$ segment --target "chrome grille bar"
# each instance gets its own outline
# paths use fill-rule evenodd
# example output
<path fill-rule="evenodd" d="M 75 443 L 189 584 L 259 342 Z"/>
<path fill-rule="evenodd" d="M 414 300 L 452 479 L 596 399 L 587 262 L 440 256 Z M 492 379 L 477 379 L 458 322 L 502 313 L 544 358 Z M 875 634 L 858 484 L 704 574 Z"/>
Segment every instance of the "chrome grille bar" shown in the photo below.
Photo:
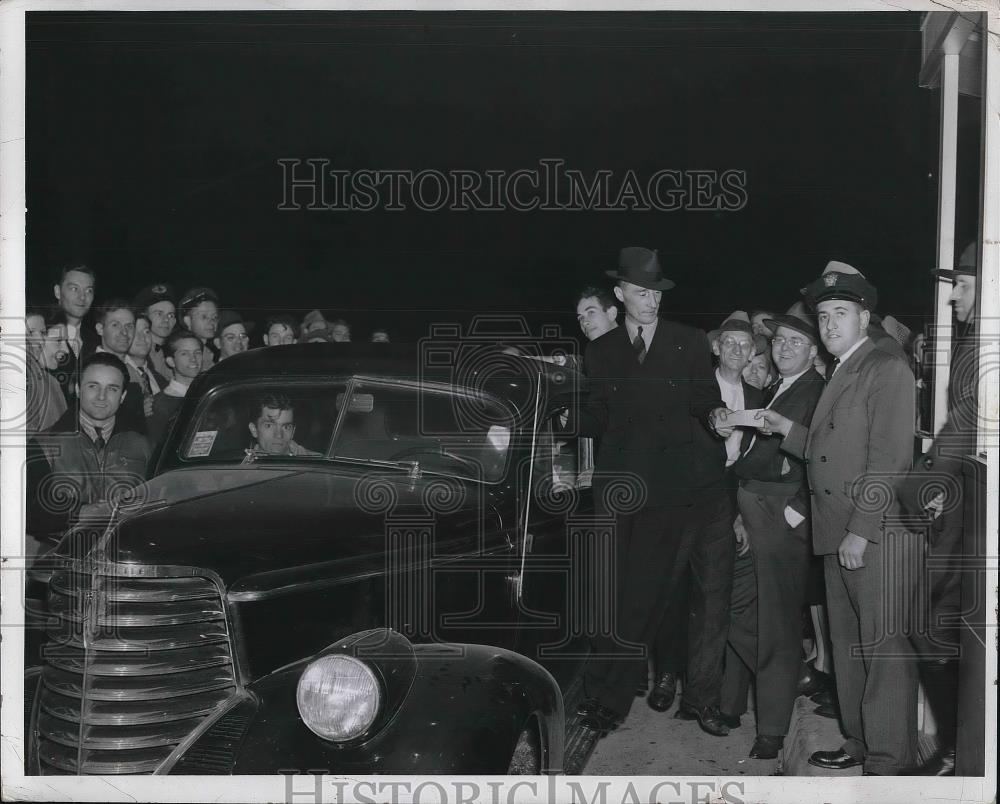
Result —
<path fill-rule="evenodd" d="M 43 773 L 95 774 L 152 773 L 204 719 L 231 701 L 238 688 L 221 585 L 210 573 L 187 568 L 141 567 L 75 562 L 54 572 L 49 583 L 49 609 L 54 621 L 44 653 L 46 662 L 38 695 L 37 754 Z"/>

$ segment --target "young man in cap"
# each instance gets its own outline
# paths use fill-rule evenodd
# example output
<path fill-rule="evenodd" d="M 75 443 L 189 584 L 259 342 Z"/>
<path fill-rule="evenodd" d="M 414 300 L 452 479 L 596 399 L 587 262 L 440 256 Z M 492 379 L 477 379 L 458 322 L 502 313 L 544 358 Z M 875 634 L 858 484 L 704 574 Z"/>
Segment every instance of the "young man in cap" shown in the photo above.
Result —
<path fill-rule="evenodd" d="M 734 526 L 741 553 L 732 593 L 732 614 L 723 687 L 722 711 L 738 717 L 745 711 L 750 675 L 756 675 L 756 706 L 757 738 L 748 756 L 766 760 L 777 757 L 787 732 L 797 691 L 801 659 L 801 618 L 810 566 L 809 498 L 804 462 L 781 452 L 781 438 L 757 434 L 732 470 L 739 479 L 737 498 L 739 515 Z M 797 304 L 784 315 L 764 320 L 773 332 L 772 354 L 780 379 L 765 392 L 764 406 L 807 428 L 825 383 L 812 366 L 820 338 L 811 317 Z"/>
<path fill-rule="evenodd" d="M 218 296 L 211 288 L 197 287 L 187 291 L 182 298 L 179 306 L 181 318 L 184 327 L 199 339 L 203 347 L 201 371 L 207 371 L 215 362 L 215 357 L 213 340 L 216 335 L 219 317 L 218 306 Z"/>
<path fill-rule="evenodd" d="M 605 291 L 590 285 L 581 291 L 577 297 L 576 312 L 578 324 L 588 341 L 592 341 L 618 326 L 618 310 L 613 296 Z"/>
<path fill-rule="evenodd" d="M 191 383 L 202 370 L 203 347 L 200 339 L 187 329 L 177 329 L 169 336 L 164 347 L 168 367 L 173 371 L 173 378 L 163 391 L 154 398 L 152 415 L 149 420 L 149 433 L 154 444 L 159 444 L 180 407 Z"/>
<path fill-rule="evenodd" d="M 615 517 L 616 586 L 615 633 L 596 636 L 584 675 L 586 699 L 580 709 L 589 737 L 567 762 L 567 773 L 579 769 L 592 742 L 625 719 L 637 687 L 646 681 L 645 649 L 636 653 L 636 645 L 649 645 L 657 633 L 672 590 L 686 564 L 691 538 L 686 525 L 699 502 L 690 486 L 694 460 L 691 447 L 694 430 L 703 428 L 710 414 L 724 410 L 712 372 L 703 332 L 659 317 L 662 291 L 675 286 L 663 273 L 656 252 L 642 247 L 626 247 L 620 252 L 617 270 L 606 272 L 618 282 L 613 292 L 625 311 L 624 324 L 588 343 L 584 361 L 591 393 L 578 412 L 580 435 L 596 438 L 598 446 L 593 484 L 598 510 Z M 634 484 L 633 498 L 640 502 L 629 511 L 620 510 L 615 491 L 623 479 Z"/>
<path fill-rule="evenodd" d="M 153 338 L 150 319 L 146 313 L 140 312 L 135 319 L 135 329 L 132 343 L 125 358 L 125 362 L 129 370 L 131 382 L 137 384 L 142 391 L 144 413 L 147 418 L 152 415 L 153 398 L 165 388 L 169 381 L 153 367 L 150 357 L 153 345 Z"/>
<path fill-rule="evenodd" d="M 135 316 L 128 302 L 123 299 L 110 299 L 98 309 L 95 330 L 101 340 L 96 349 L 96 353 L 112 353 L 128 367 L 128 354 L 135 335 Z M 126 429 L 146 434 L 146 416 L 144 408 L 144 398 L 136 371 L 126 376 L 130 393 L 123 398 L 121 408 L 117 415 Z"/>
<path fill-rule="evenodd" d="M 350 325 L 343 319 L 337 319 L 329 324 L 329 330 L 332 342 L 343 343 L 351 342 L 351 332 Z"/>
<path fill-rule="evenodd" d="M 133 308 L 137 315 L 144 313 L 148 318 L 153 345 L 149 357 L 153 369 L 164 377 L 169 377 L 170 372 L 166 364 L 163 352 L 163 344 L 177 324 L 177 319 L 175 301 L 176 297 L 171 286 L 164 283 L 156 283 L 141 290 L 133 301 Z"/>
<path fill-rule="evenodd" d="M 840 749 L 814 752 L 808 762 L 821 768 L 837 770 L 863 765 L 865 774 L 894 775 L 915 763 L 917 674 L 909 636 L 903 629 L 904 618 L 911 616 L 918 575 L 922 570 L 920 541 L 900 527 L 902 511 L 893 495 L 879 492 L 886 479 L 901 475 L 911 465 L 914 433 L 914 378 L 907 364 L 877 347 L 866 333 L 878 292 L 858 270 L 843 263 L 831 262 L 822 276 L 806 288 L 806 299 L 816 310 L 821 341 L 833 358 L 829 377 L 808 428 L 772 409 L 762 412 L 762 433 L 777 432 L 785 438 L 781 448 L 792 457 L 806 458 L 811 493 L 814 552 L 824 556 L 826 591 L 842 729 L 847 738 Z"/>
<path fill-rule="evenodd" d="M 291 345 L 297 343 L 296 332 L 297 328 L 294 318 L 287 314 L 278 314 L 269 317 L 265 324 L 265 331 L 263 335 L 263 342 L 265 346 Z"/>
<path fill-rule="evenodd" d="M 220 361 L 239 353 L 247 351 L 249 338 L 248 333 L 248 325 L 239 313 L 233 310 L 224 310 L 219 314 L 218 325 L 218 334 L 214 339 L 214 343 L 219 353 Z"/>
<path fill-rule="evenodd" d="M 960 561 L 963 555 L 964 515 L 966 503 L 961 494 L 964 487 L 963 457 L 976 452 L 978 409 L 978 343 L 975 337 L 977 242 L 972 242 L 964 249 L 955 268 L 935 271 L 937 278 L 953 282 L 949 301 L 953 307 L 955 327 L 948 392 L 948 417 L 927 453 L 917 461 L 898 489 L 903 508 L 928 532 L 928 553 L 941 563 Z M 959 623 L 962 617 L 960 572 L 951 569 L 930 574 L 930 614 L 927 638 L 918 644 L 923 685 L 936 722 L 939 750 L 922 766 L 905 770 L 908 775 L 955 775 L 958 695 Z M 940 491 L 942 474 L 954 480 L 946 486 L 957 491 L 950 496 Z"/>
<path fill-rule="evenodd" d="M 87 357 L 83 362 L 79 392 L 79 410 L 68 410 L 48 431 L 29 444 L 27 474 L 28 532 L 41 543 L 49 543 L 60 535 L 64 529 L 78 519 L 103 516 L 110 512 L 110 505 L 123 490 L 137 486 L 144 481 L 151 452 L 149 443 L 143 435 L 127 429 L 118 415 L 123 399 L 127 396 L 128 372 L 123 362 L 113 354 L 102 352 Z"/>
<path fill-rule="evenodd" d="M 721 711 L 721 689 L 729 623 L 735 556 L 733 525 L 736 518 L 736 479 L 731 469 L 753 436 L 747 429 L 717 425 L 715 434 L 724 437 L 723 442 L 703 428 L 692 432 L 693 470 L 687 482 L 698 498 L 690 513 L 691 547 L 689 557 L 689 582 L 678 584 L 668 614 L 661 626 L 655 646 L 655 682 L 647 703 L 657 711 L 667 711 L 674 697 L 677 671 L 687 664 L 682 697 L 675 718 L 697 721 L 703 730 L 715 736 L 726 736 L 737 723 Z M 755 349 L 749 315 L 737 309 L 720 326 L 712 349 L 720 361 L 714 376 L 727 412 L 761 407 L 761 393 L 743 380 L 742 373 Z M 681 659 L 679 637 L 686 633 L 686 662 Z"/>

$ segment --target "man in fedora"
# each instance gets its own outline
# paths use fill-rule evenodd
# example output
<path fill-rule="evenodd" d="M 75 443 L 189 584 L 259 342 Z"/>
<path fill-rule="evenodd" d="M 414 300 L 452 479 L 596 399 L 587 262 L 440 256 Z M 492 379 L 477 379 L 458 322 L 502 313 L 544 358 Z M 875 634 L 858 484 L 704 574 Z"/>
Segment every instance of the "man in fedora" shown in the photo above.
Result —
<path fill-rule="evenodd" d="M 898 489 L 901 502 L 906 511 L 920 522 L 928 534 L 928 552 L 939 561 L 960 560 L 963 552 L 965 502 L 960 495 L 964 487 L 963 457 L 976 451 L 978 402 L 978 345 L 975 335 L 977 241 L 965 248 L 955 268 L 934 271 L 937 277 L 951 281 L 953 285 L 949 300 L 953 307 L 955 327 L 948 392 L 948 417 L 927 453 L 917 461 Z M 927 638 L 918 644 L 924 689 L 936 722 L 940 749 L 925 763 L 906 772 L 915 775 L 955 775 L 958 690 L 959 624 L 961 620 L 961 574 L 953 568 L 930 575 L 930 614 Z M 942 474 L 955 481 L 945 486 L 958 491 L 950 496 L 940 491 Z"/>
<path fill-rule="evenodd" d="M 813 752 L 808 762 L 824 769 L 839 770 L 861 765 L 867 774 L 894 775 L 915 763 L 917 674 L 904 618 L 911 614 L 921 563 L 921 542 L 904 531 L 900 506 L 887 487 L 911 466 L 914 432 L 914 378 L 906 362 L 877 347 L 866 333 L 878 292 L 858 270 L 844 263 L 831 262 L 822 276 L 806 288 L 807 302 L 816 309 L 820 338 L 833 359 L 827 381 L 808 427 L 773 409 L 762 411 L 762 432 L 783 435 L 782 450 L 792 457 L 806 459 L 810 487 L 814 553 L 823 555 L 828 608 L 842 729 L 847 739 L 839 749 Z"/>
<path fill-rule="evenodd" d="M 735 526 L 742 562 L 734 578 L 733 603 L 721 711 L 738 716 L 745 711 L 750 674 L 756 675 L 756 708 L 757 736 L 749 757 L 767 759 L 777 758 L 789 726 L 801 664 L 801 611 L 804 605 L 810 560 L 809 499 L 804 462 L 783 452 L 781 438 L 759 433 L 733 468 L 739 483 L 737 498 L 739 514 Z M 813 320 L 800 301 L 785 313 L 763 321 L 774 334 L 770 351 L 780 379 L 766 389 L 764 406 L 807 428 L 824 387 L 824 379 L 812 368 L 820 337 Z"/>
<path fill-rule="evenodd" d="M 615 610 L 611 613 L 615 633 L 594 638 L 586 671 L 582 725 L 601 735 L 625 719 L 638 686 L 645 686 L 647 667 L 644 648 L 655 638 L 672 589 L 688 559 L 691 538 L 688 523 L 699 502 L 690 481 L 694 470 L 693 434 L 724 411 L 702 331 L 658 317 L 662 292 L 675 286 L 664 276 L 656 252 L 639 246 L 621 249 L 617 270 L 606 273 L 618 282 L 613 291 L 625 314 L 622 324 L 588 343 L 584 359 L 590 394 L 579 410 L 579 434 L 596 438 L 598 444 L 593 485 L 598 511 L 615 518 Z M 633 505 L 624 513 L 618 501 L 631 494 Z M 617 494 L 623 482 L 630 485 L 629 495 Z"/>

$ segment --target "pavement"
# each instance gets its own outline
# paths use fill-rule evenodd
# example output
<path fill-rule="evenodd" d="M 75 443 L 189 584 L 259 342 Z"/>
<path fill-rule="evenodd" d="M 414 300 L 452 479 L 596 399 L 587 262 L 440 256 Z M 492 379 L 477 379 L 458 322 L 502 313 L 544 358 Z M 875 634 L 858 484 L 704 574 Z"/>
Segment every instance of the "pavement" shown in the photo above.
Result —
<path fill-rule="evenodd" d="M 625 723 L 598 743 L 584 771 L 588 775 L 608 776 L 625 775 L 676 776 L 680 775 L 755 776 L 783 775 L 841 777 L 861 775 L 861 767 L 837 772 L 808 765 L 807 759 L 815 750 L 834 750 L 844 743 L 837 720 L 814 714 L 817 705 L 804 696 L 797 699 L 784 749 L 778 760 L 752 760 L 747 756 L 757 735 L 751 697 L 751 711 L 742 717 L 742 725 L 725 737 L 717 737 L 704 732 L 696 721 L 677 720 L 673 717 L 678 705 L 676 701 L 668 712 L 659 713 L 649 708 L 644 697 L 637 697 Z"/>

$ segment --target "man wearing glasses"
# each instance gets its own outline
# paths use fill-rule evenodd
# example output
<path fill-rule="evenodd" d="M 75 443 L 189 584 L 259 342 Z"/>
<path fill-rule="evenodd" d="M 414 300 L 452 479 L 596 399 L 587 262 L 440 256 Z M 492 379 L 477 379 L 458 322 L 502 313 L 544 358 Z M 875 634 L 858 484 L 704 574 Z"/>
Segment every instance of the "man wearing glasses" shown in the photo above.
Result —
<path fill-rule="evenodd" d="M 750 674 L 757 676 L 756 718 L 758 735 L 749 756 L 756 759 L 775 759 L 783 745 L 795 699 L 801 659 L 800 612 L 804 604 L 811 554 L 811 540 L 808 522 L 809 498 L 804 462 L 781 452 L 781 437 L 759 433 L 732 469 L 739 480 L 737 499 L 739 515 L 734 526 L 741 559 L 737 561 L 732 598 L 732 612 L 721 710 L 737 717 L 745 711 Z M 808 427 L 825 382 L 812 366 L 818 347 L 818 330 L 802 304 L 798 302 L 784 315 L 764 320 L 774 333 L 771 353 L 781 379 L 765 391 L 765 406 L 804 427 Z"/>
<path fill-rule="evenodd" d="M 219 314 L 218 325 L 218 335 L 214 338 L 214 343 L 219 352 L 220 361 L 239 353 L 247 351 L 248 345 L 248 330 L 252 328 L 252 324 L 246 323 L 240 314 L 233 310 L 224 310 Z"/>
<path fill-rule="evenodd" d="M 176 326 L 177 320 L 174 292 L 170 285 L 163 283 L 156 283 L 140 291 L 133 301 L 133 308 L 137 315 L 143 313 L 148 317 L 153 343 L 149 356 L 154 370 L 167 379 L 173 375 L 166 363 L 163 348 L 164 343 Z"/>

